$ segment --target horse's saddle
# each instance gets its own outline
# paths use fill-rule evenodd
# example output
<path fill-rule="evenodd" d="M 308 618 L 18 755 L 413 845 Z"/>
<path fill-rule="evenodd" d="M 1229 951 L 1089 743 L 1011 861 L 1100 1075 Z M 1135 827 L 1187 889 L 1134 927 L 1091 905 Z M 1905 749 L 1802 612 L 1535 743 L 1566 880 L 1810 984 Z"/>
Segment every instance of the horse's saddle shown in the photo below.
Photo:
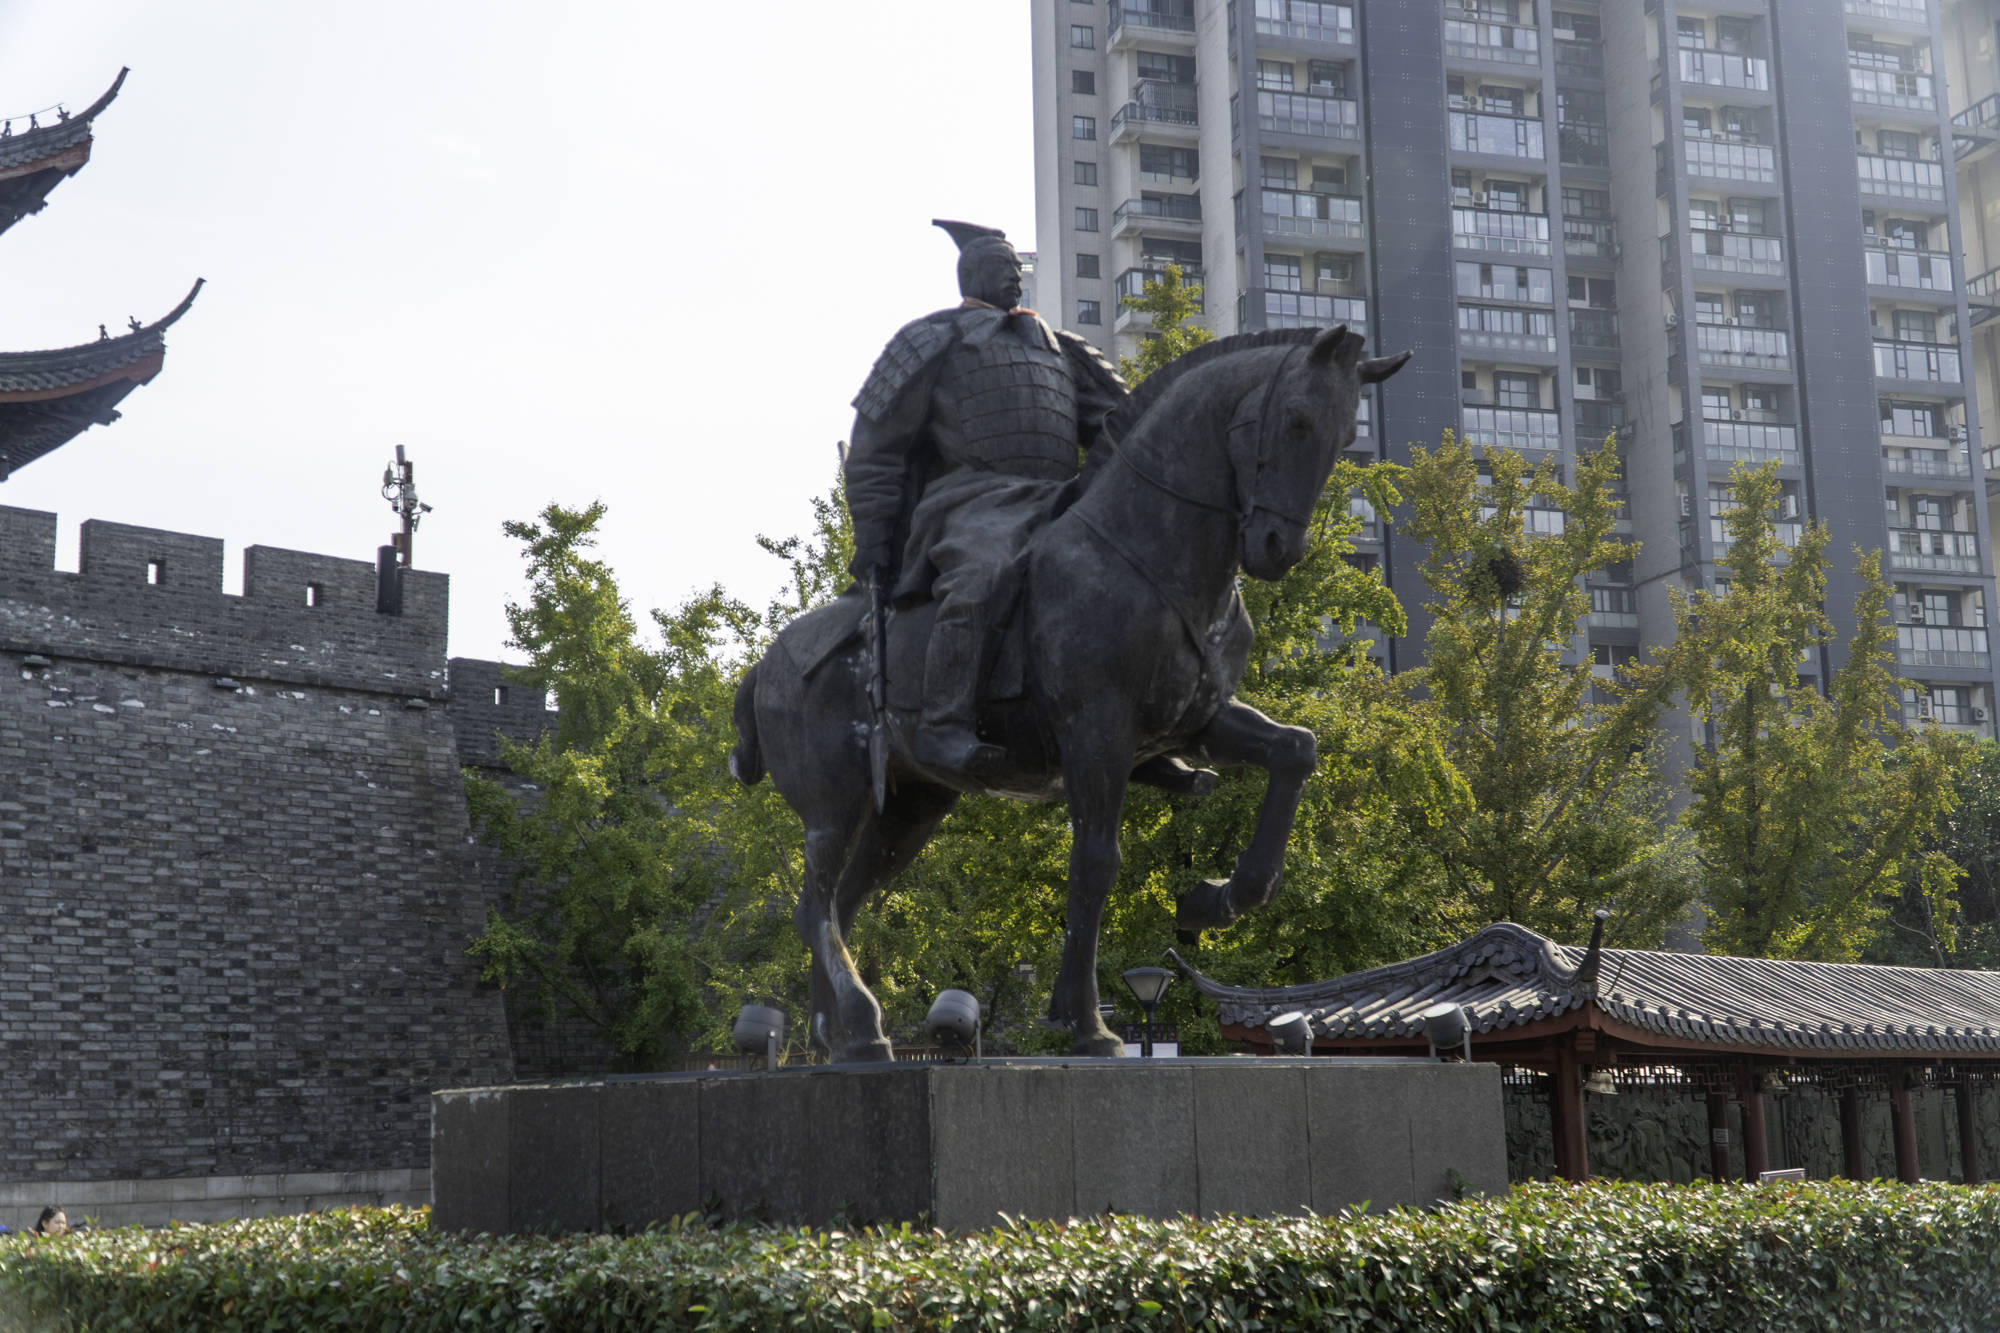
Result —
<path fill-rule="evenodd" d="M 789 625 L 781 639 L 802 675 L 809 678 L 832 660 L 861 643 L 869 610 L 869 599 L 862 588 L 853 584 L 832 604 Z M 927 646 L 937 609 L 936 602 L 926 601 L 892 611 L 889 626 L 888 664 L 889 702 L 892 708 L 916 711 L 922 708 Z M 1013 597 L 994 620 L 997 643 L 989 646 L 990 661 L 981 695 L 986 702 L 1017 699 L 1025 693 L 1025 653 L 1018 597 Z"/>

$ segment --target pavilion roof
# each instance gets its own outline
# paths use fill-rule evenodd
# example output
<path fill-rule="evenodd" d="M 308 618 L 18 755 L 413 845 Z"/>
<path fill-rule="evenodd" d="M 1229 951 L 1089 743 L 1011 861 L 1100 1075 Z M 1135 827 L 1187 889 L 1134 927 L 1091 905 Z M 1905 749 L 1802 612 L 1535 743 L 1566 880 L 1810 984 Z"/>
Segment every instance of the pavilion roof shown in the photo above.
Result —
<path fill-rule="evenodd" d="M 116 404 L 134 388 L 153 379 L 164 363 L 165 331 L 187 312 L 204 283 L 199 278 L 183 300 L 161 319 L 114 337 L 101 329 L 99 340 L 67 348 L 0 354 L 0 477 L 50 452 L 94 424 L 107 424 L 117 419 Z"/>
<path fill-rule="evenodd" d="M 1803 1055 L 1854 1057 L 1956 1053 L 2000 1057 L 2000 973 L 1816 962 L 1560 945 L 1517 924 L 1502 922 L 1487 927 L 1459 944 L 1409 960 L 1310 984 L 1271 988 L 1237 987 L 1214 981 L 1174 957 L 1196 987 L 1216 1001 L 1221 1024 L 1255 1031 L 1283 1013 L 1303 1012 L 1317 1038 L 1393 1044 L 1424 1040 L 1420 1014 L 1438 1002 L 1455 1002 L 1470 1009 L 1476 1034 L 1497 1034 L 1568 1016 L 1574 1025 L 1633 1030 L 1673 1045 L 1794 1050 Z"/>
<path fill-rule="evenodd" d="M 6 133 L 0 136 L 0 233 L 28 214 L 42 210 L 49 192 L 63 179 L 79 171 L 88 162 L 92 143 L 92 121 L 115 99 L 129 71 L 122 68 L 110 88 L 82 112 L 75 115 L 60 114 L 57 120 L 13 133 L 14 118 L 5 122 Z"/>

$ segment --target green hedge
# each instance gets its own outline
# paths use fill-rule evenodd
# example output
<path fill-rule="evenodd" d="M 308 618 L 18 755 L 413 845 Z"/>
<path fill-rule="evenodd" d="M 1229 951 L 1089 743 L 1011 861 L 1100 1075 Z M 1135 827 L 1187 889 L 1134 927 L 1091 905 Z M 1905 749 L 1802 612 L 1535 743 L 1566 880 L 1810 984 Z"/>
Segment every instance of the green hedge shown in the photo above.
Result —
<path fill-rule="evenodd" d="M 1673 1186 L 1596 1183 L 1521 1186 L 1504 1197 L 1377 1217 L 1155 1222 L 1118 1216 L 1065 1225 L 1025 1224 L 965 1236 L 913 1231 L 820 1232 L 682 1225 L 631 1237 L 467 1238 L 430 1233 L 423 1211 L 359 1210 L 227 1224 L 0 1241 L 0 1328 L 213 1330 L 320 1329 L 1067 1329 L 1100 1328 L 1575 1330 L 1995 1329 L 2000 1314 L 2000 1189 L 1941 1185 Z"/>

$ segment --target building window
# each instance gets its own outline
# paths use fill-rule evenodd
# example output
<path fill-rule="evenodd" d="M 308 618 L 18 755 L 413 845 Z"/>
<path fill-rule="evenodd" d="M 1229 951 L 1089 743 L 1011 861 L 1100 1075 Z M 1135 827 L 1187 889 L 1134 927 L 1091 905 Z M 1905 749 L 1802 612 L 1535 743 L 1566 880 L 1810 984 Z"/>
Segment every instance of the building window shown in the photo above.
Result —
<path fill-rule="evenodd" d="M 1336 193 L 1345 189 L 1347 182 L 1347 172 L 1343 166 L 1313 165 L 1311 186 L 1315 193 Z"/>
<path fill-rule="evenodd" d="M 1721 293 L 1698 291 L 1695 296 L 1695 317 L 1697 323 L 1710 324 L 1722 324 L 1725 319 L 1725 300 Z"/>
<path fill-rule="evenodd" d="M 1077 49 L 1094 49 L 1094 28 L 1089 25 L 1072 25 L 1070 29 L 1070 47 Z"/>
<path fill-rule="evenodd" d="M 1344 65 L 1329 61 L 1311 60 L 1308 64 L 1308 89 L 1315 94 L 1343 98 L 1347 97 L 1347 71 Z"/>
<path fill-rule="evenodd" d="M 1289 190 L 1295 188 L 1297 163 L 1294 159 L 1260 155 L 1260 183 L 1263 187 Z"/>
<path fill-rule="evenodd" d="M 1882 129 L 1877 132 L 1878 152 L 1883 156 L 1914 159 L 1920 156 L 1920 137 L 1917 133 Z"/>
<path fill-rule="evenodd" d="M 1705 49 L 1707 44 L 1706 20 L 1700 17 L 1690 17 L 1682 16 L 1677 19 L 1677 31 L 1678 45 L 1683 48 L 1694 49 Z"/>
<path fill-rule="evenodd" d="M 1461 385 L 1463 390 L 1476 392 L 1478 388 L 1478 375 L 1476 370 L 1468 369 L 1461 369 Z"/>
<path fill-rule="evenodd" d="M 1330 286 L 1346 286 L 1354 281 L 1354 257 L 1349 254 L 1334 252 L 1318 252 L 1315 261 L 1316 283 L 1323 287 Z"/>
<path fill-rule="evenodd" d="M 1452 169 L 1450 176 L 1450 186 L 1453 204 L 1467 208 L 1472 205 L 1473 192 L 1472 183 L 1472 173 L 1466 169 Z"/>
<path fill-rule="evenodd" d="M 1077 161 L 1073 163 L 1073 183 L 1080 186 L 1096 186 L 1098 182 L 1097 171 L 1097 165 L 1092 162 Z"/>
<path fill-rule="evenodd" d="M 1701 394 L 1701 413 L 1703 418 L 1709 420 L 1726 420 L 1730 418 L 1732 407 L 1731 393 L 1727 387 L 1709 386 L 1704 385 Z"/>
<path fill-rule="evenodd" d="M 1508 212 L 1526 212 L 1528 200 L 1528 186 L 1523 182 L 1488 178 L 1487 183 L 1488 207 L 1493 210 Z"/>
<path fill-rule="evenodd" d="M 1564 188 L 1562 192 L 1562 207 L 1564 216 L 1584 219 L 1603 220 L 1611 218 L 1610 199 L 1608 191 L 1578 188 Z"/>
<path fill-rule="evenodd" d="M 1303 291 L 1301 264 L 1299 256 L 1267 255 L 1263 264 L 1264 285 L 1269 289 L 1284 291 Z"/>
<path fill-rule="evenodd" d="M 1192 180 L 1198 178 L 1198 152 L 1191 148 L 1173 148 L 1141 143 L 1139 169 L 1142 175 L 1181 178 Z"/>
<path fill-rule="evenodd" d="M 1486 85 L 1481 89 L 1485 112 L 1518 117 L 1524 114 L 1525 94 L 1523 90 L 1501 86 Z"/>
<path fill-rule="evenodd" d="M 1095 95 L 1095 77 L 1093 71 L 1081 70 L 1072 70 L 1072 93 L 1079 95 Z"/>
<path fill-rule="evenodd" d="M 1088 116 L 1072 116 L 1072 138 L 1078 140 L 1094 141 L 1096 137 L 1096 118 Z"/>
<path fill-rule="evenodd" d="M 1076 258 L 1076 276 L 1080 278 L 1097 278 L 1101 276 L 1100 269 L 1100 255 L 1093 253 L 1077 253 Z"/>
<path fill-rule="evenodd" d="M 1096 232 L 1098 228 L 1098 209 L 1078 206 L 1075 210 L 1075 229 L 1084 232 Z"/>
<path fill-rule="evenodd" d="M 1101 302 L 1090 299 L 1078 299 L 1076 322 L 1080 325 L 1101 325 Z"/>
<path fill-rule="evenodd" d="M 1295 67 L 1288 62 L 1265 60 L 1259 59 L 1256 66 L 1257 87 L 1261 90 L 1290 91 L 1294 89 Z"/>
<path fill-rule="evenodd" d="M 1142 81 L 1150 80 L 1182 85 L 1192 85 L 1195 81 L 1195 62 L 1193 57 L 1166 54 L 1141 50 L 1136 55 L 1136 75 Z"/>
<path fill-rule="evenodd" d="M 1927 311 L 1897 310 L 1892 313 L 1892 329 L 1896 341 L 1929 342 L 1936 340 L 1936 317 Z"/>
<path fill-rule="evenodd" d="M 1536 409 L 1540 407 L 1539 377 L 1533 375 L 1502 371 L 1494 373 L 1495 399 L 1498 406 L 1507 408 Z"/>

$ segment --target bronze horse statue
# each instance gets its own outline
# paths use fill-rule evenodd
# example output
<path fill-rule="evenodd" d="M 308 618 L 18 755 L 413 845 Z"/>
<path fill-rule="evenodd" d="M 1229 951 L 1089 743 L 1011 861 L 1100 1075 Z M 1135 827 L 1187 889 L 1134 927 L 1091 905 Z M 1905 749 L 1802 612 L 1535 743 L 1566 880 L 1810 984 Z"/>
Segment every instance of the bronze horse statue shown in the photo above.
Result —
<path fill-rule="evenodd" d="M 1101 914 L 1120 867 L 1120 811 L 1131 780 L 1201 793 L 1214 777 L 1180 760 L 1263 767 L 1269 775 L 1256 826 L 1228 881 L 1207 880 L 1178 902 L 1181 930 L 1224 926 L 1274 894 L 1300 796 L 1317 758 L 1313 732 L 1275 722 L 1234 698 L 1253 634 L 1235 587 L 1239 569 L 1264 581 L 1281 578 L 1307 554 L 1311 516 L 1340 452 L 1354 441 L 1361 386 L 1391 376 L 1410 355 L 1363 359 L 1361 336 L 1342 327 L 1244 333 L 1199 347 L 1148 378 L 1113 415 L 1071 502 L 1029 544 L 1009 649 L 1017 659 L 1015 696 L 982 704 L 979 730 L 1006 742 L 1005 766 L 975 789 L 1028 800 L 1068 800 L 1072 832 L 1065 945 L 1048 1017 L 1074 1034 L 1073 1053 L 1103 1057 L 1123 1050 L 1099 1014 L 1096 963 Z M 861 906 L 920 851 L 970 780 L 921 768 L 909 757 L 914 711 L 892 705 L 889 795 L 877 810 L 870 774 L 870 661 L 860 626 L 864 599 L 852 593 L 791 623 L 739 685 L 734 714 L 739 739 L 729 765 L 746 785 L 768 774 L 805 825 L 804 886 L 793 919 L 812 956 L 810 1036 L 838 1062 L 891 1059 L 878 1004 L 858 974 L 844 941 Z M 921 664 L 922 612 L 893 616 L 888 661 Z"/>

